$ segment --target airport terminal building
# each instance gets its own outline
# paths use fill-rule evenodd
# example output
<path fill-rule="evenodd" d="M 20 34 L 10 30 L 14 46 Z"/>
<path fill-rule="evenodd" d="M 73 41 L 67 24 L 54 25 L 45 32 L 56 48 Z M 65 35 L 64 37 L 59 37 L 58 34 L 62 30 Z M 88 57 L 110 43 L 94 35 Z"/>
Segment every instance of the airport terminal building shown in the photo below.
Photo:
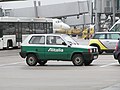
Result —
<path fill-rule="evenodd" d="M 34 6 L 35 7 L 30 7 L 15 9 L 5 9 L 4 12 L 4 16 L 19 17 L 38 17 L 36 18 L 43 17 L 58 18 L 62 20 L 64 22 L 68 24 L 72 27 L 72 26 L 81 27 L 85 27 L 86 25 L 95 24 L 98 32 L 99 31 L 102 29 L 100 29 L 102 25 L 101 21 L 103 22 L 107 22 L 108 19 L 110 19 L 110 21 L 115 22 L 115 16 L 120 17 L 120 0 L 86 0 L 84 1 L 79 1 L 64 3 L 49 5 L 41 5 L 41 3 L 40 1 L 36 2 L 36 1 L 33 2 Z M 111 25 L 114 23 L 108 23 Z M 109 17 L 111 18 L 108 18 Z"/>

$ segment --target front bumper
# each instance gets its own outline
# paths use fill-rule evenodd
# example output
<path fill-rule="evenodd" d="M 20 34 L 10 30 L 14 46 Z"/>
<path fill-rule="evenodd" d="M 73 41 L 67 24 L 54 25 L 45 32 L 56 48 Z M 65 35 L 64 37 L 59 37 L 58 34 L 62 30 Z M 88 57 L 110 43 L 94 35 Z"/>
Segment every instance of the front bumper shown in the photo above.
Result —
<path fill-rule="evenodd" d="M 89 61 L 90 60 L 94 60 L 98 58 L 98 53 L 84 53 L 83 56 L 84 60 Z"/>

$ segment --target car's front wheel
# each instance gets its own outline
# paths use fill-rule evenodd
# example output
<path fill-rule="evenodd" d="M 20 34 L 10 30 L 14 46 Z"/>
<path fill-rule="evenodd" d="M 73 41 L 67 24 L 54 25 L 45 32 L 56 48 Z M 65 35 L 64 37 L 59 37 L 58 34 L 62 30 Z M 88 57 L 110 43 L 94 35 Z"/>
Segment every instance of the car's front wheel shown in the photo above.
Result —
<path fill-rule="evenodd" d="M 38 60 L 36 56 L 33 54 L 28 54 L 27 58 L 26 59 L 26 63 L 30 66 L 35 66 L 37 64 L 37 60 Z"/>
<path fill-rule="evenodd" d="M 37 62 L 42 66 L 44 66 L 47 62 L 47 60 L 41 60 Z"/>
<path fill-rule="evenodd" d="M 84 61 L 82 55 L 80 54 L 76 54 L 72 57 L 72 61 L 75 66 L 82 66 Z"/>
<path fill-rule="evenodd" d="M 120 65 L 120 53 L 118 56 L 118 61 Z"/>
<path fill-rule="evenodd" d="M 118 61 L 120 65 L 120 60 L 118 60 Z"/>

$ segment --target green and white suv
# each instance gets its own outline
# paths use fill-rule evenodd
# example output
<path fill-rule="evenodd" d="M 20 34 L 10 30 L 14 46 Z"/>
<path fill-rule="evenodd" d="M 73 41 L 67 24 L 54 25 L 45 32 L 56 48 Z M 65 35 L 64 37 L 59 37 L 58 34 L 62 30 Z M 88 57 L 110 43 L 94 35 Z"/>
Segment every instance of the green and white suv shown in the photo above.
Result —
<path fill-rule="evenodd" d="M 97 47 L 90 46 L 80 45 L 73 39 L 69 36 L 65 34 L 31 34 L 33 35 L 29 35 L 23 42 L 21 46 L 21 50 L 20 55 L 22 58 L 26 58 L 26 63 L 30 66 L 35 66 L 38 62 L 40 65 L 44 65 L 48 62 L 47 61 L 51 60 L 64 61 L 72 61 L 75 66 L 82 66 L 83 64 L 85 65 L 89 65 L 93 60 L 98 58 L 98 52 Z"/>

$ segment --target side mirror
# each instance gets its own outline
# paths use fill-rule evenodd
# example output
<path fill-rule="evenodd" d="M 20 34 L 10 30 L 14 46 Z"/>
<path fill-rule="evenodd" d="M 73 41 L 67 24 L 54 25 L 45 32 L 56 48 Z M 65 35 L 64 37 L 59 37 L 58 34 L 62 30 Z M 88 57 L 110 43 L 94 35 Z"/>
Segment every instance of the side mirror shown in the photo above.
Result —
<path fill-rule="evenodd" d="M 68 45 L 64 42 L 62 42 L 62 45 Z"/>

